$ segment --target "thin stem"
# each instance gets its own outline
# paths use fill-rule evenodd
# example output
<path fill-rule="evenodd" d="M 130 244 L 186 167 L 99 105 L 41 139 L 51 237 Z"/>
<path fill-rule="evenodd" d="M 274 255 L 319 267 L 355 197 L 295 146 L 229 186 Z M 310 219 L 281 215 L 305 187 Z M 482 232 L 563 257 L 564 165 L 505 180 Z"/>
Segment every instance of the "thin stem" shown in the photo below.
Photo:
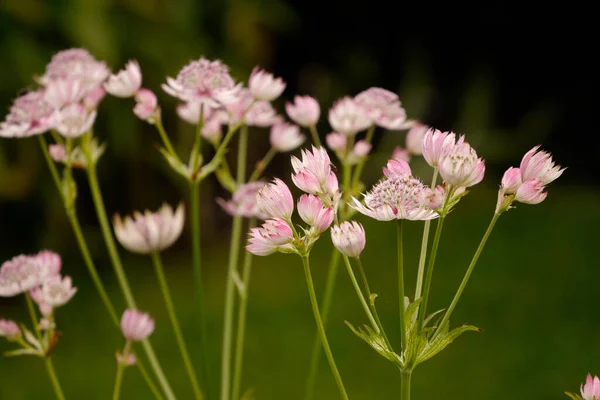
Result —
<path fill-rule="evenodd" d="M 314 316 L 320 336 L 322 345 L 329 363 L 333 375 L 341 395 L 344 400 L 348 400 L 348 398 L 343 382 L 338 370 L 326 336 L 326 332 L 324 326 L 320 313 L 311 273 L 308 256 L 301 256 L 302 259 L 309 295 Z"/>
<path fill-rule="evenodd" d="M 177 153 L 176 153 L 166 132 L 162 123 L 162 117 L 160 113 L 159 113 L 157 118 L 156 119 L 155 125 L 158 131 L 162 141 L 169 154 L 170 154 L 177 159 L 178 159 Z"/>
<path fill-rule="evenodd" d="M 64 195 L 62 190 L 62 186 L 60 176 L 56 167 L 53 160 L 49 154 L 48 145 L 45 139 L 44 135 L 37 135 L 38 141 L 42 150 L 44 157 L 49 168 L 54 182 L 59 192 L 61 198 L 64 203 Z"/>
<path fill-rule="evenodd" d="M 432 340 L 439 334 L 441 329 L 449 320 L 467 284 L 476 264 L 495 225 L 501 213 L 495 213 L 479 245 L 456 293 L 452 301 L 434 334 Z"/>
<path fill-rule="evenodd" d="M 427 269 L 422 301 L 419 308 L 417 331 L 420 332 L 423 327 L 425 316 L 427 312 L 427 308 L 431 285 L 434 267 L 435 263 L 445 217 L 446 216 L 440 216 L 436 227 L 436 231 L 434 236 L 431 253 Z"/>
<path fill-rule="evenodd" d="M 365 165 L 367 161 L 367 157 L 365 157 L 357 166 L 354 173 L 352 181 L 352 185 L 349 189 L 348 187 L 347 190 L 353 190 L 359 182 Z M 374 125 L 369 128 L 366 135 L 365 140 L 369 145 L 372 141 L 375 132 L 376 126 Z"/>
<path fill-rule="evenodd" d="M 266 168 L 272 160 L 277 153 L 277 151 L 275 148 L 271 147 L 262 159 L 258 162 L 256 167 L 250 177 L 249 182 L 253 182 L 260 178 Z"/>
<path fill-rule="evenodd" d="M 230 245 L 228 271 L 226 283 L 225 298 L 225 312 L 222 349 L 221 400 L 229 400 L 231 387 L 231 361 L 233 330 L 233 323 L 235 303 L 235 284 L 234 277 L 237 272 L 242 231 L 242 220 L 240 216 L 234 216 L 233 220 L 232 233 Z M 239 137 L 237 167 L 237 181 L 239 185 L 244 181 L 246 170 L 247 137 L 248 135 L 247 128 L 245 125 L 242 129 Z"/>
<path fill-rule="evenodd" d="M 199 121 L 196 127 L 196 135 L 191 156 L 191 160 L 190 164 L 192 167 L 192 171 L 196 172 L 199 166 L 201 157 L 202 143 L 202 135 L 201 133 L 203 128 L 204 122 L 203 124 L 204 116 L 204 106 L 202 103 L 200 110 L 200 114 Z"/>
<path fill-rule="evenodd" d="M 410 400 L 411 386 L 411 379 L 412 371 L 401 371 L 401 400 Z"/>
<path fill-rule="evenodd" d="M 191 383 L 196 399 L 202 399 L 203 397 L 196 377 L 196 373 L 192 364 L 176 313 L 175 308 L 164 272 L 162 261 L 159 253 L 156 252 L 151 255 L 155 267 L 156 273 L 171 323 L 181 355 L 183 359 L 188 377 Z"/>
<path fill-rule="evenodd" d="M 41 333 L 39 327 L 37 316 L 33 302 L 29 293 L 30 292 L 25 292 L 25 297 L 28 310 L 36 335 L 41 345 L 42 339 Z"/>
<path fill-rule="evenodd" d="M 138 368 L 143 378 L 154 395 L 157 400 L 163 400 L 163 398 L 158 389 L 152 380 L 148 373 L 148 372 L 145 367 L 140 361 L 138 357 L 136 355 L 136 365 Z"/>
<path fill-rule="evenodd" d="M 423 236 L 422 239 L 420 256 L 419 260 L 416 286 L 415 295 L 415 301 L 421 297 L 425 268 L 425 264 L 427 255 L 427 251 L 429 235 L 431 220 L 427 220 L 424 224 Z M 438 173 L 438 169 L 434 168 L 431 186 L 432 191 L 434 189 L 436 182 Z"/>
<path fill-rule="evenodd" d="M 400 321 L 401 343 L 401 348 L 404 350 L 406 346 L 406 327 L 405 314 L 404 295 L 405 291 L 404 286 L 404 277 L 403 254 L 403 226 L 401 218 L 400 220 L 397 220 L 397 244 L 398 266 L 398 276 L 399 298 L 399 311 Z"/>
<path fill-rule="evenodd" d="M 57 376 L 54 367 L 52 360 L 50 357 L 46 357 L 45 362 L 46 368 L 56 395 L 59 400 L 64 400 L 65 398 Z"/>
<path fill-rule="evenodd" d="M 235 400 L 240 400 L 241 380 L 243 367 L 245 332 L 250 281 L 253 258 L 251 252 L 245 252 L 244 259 L 242 277 L 242 289 L 240 292 L 240 301 L 238 314 L 236 340 L 236 344 L 234 368 L 233 380 L 232 399 Z M 255 226 L 256 222 L 256 219 L 251 219 L 248 225 L 249 229 Z"/>
<path fill-rule="evenodd" d="M 124 368 L 123 364 L 119 363 L 117 363 L 117 369 L 115 383 L 113 393 L 113 400 L 119 400 L 121 387 L 123 376 Z"/>
<path fill-rule="evenodd" d="M 217 149 L 213 157 L 210 162 L 200 169 L 197 177 L 194 178 L 198 181 L 201 181 L 209 175 L 218 168 L 221 163 L 228 145 L 240 127 L 244 126 L 242 121 L 233 126 L 230 127 L 223 140 Z"/>
<path fill-rule="evenodd" d="M 165 394 L 168 400 L 176 400 L 175 396 L 165 375 L 159 363 L 153 348 L 151 344 L 147 338 L 142 342 L 142 346 L 149 360 L 152 369 L 157 376 L 159 383 Z"/>
<path fill-rule="evenodd" d="M 354 287 L 360 302 L 373 328 L 374 328 L 378 334 L 380 331 L 379 327 L 372 313 L 366 300 L 365 299 L 360 287 L 357 281 L 351 265 L 349 259 L 346 255 L 342 255 L 349 275 L 352 283 Z"/>
<path fill-rule="evenodd" d="M 314 124 L 310 126 L 309 129 L 310 130 L 313 142 L 314 143 L 316 147 L 322 147 L 322 145 L 319 136 L 316 126 Z"/>
<path fill-rule="evenodd" d="M 332 254 L 328 271 L 325 290 L 323 295 L 323 299 L 321 307 L 321 314 L 323 323 L 325 326 L 327 322 L 336 281 L 337 274 L 339 267 L 339 261 L 341 253 L 337 249 L 333 248 Z M 311 400 L 314 394 L 314 389 L 319 367 L 319 357 L 322 349 L 320 335 L 317 329 L 313 343 L 308 378 L 307 378 L 305 394 L 304 400 Z"/>

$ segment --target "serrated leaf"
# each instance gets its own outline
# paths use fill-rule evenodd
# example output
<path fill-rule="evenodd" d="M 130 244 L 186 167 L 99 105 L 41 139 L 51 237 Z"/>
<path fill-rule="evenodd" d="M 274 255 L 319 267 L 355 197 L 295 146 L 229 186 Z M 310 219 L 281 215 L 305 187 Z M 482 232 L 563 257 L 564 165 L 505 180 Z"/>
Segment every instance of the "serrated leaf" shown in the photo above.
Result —
<path fill-rule="evenodd" d="M 433 340 L 428 343 L 418 356 L 417 363 L 421 363 L 433 357 L 444 349 L 455 339 L 463 333 L 467 331 L 481 331 L 480 328 L 470 325 L 465 325 L 454 329 L 448 332 L 448 323 L 445 323 L 440 332 Z"/>
<path fill-rule="evenodd" d="M 378 333 L 372 328 L 370 326 L 364 325 L 357 329 L 351 324 L 347 321 L 345 321 L 346 325 L 351 329 L 353 333 L 363 340 L 368 344 L 376 351 L 385 358 L 395 363 L 400 366 L 402 366 L 400 358 L 392 349 L 388 347 L 387 343 L 382 335 Z"/>
<path fill-rule="evenodd" d="M 9 357 L 19 356 L 24 355 L 28 355 L 43 356 L 43 353 L 35 349 L 31 348 L 22 348 L 4 352 L 4 356 Z"/>

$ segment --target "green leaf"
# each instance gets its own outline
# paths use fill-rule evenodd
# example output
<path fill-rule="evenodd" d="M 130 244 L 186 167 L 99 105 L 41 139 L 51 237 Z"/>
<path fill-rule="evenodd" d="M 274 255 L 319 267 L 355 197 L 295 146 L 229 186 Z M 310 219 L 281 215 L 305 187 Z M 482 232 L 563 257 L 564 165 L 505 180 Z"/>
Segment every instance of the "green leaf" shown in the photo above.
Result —
<path fill-rule="evenodd" d="M 481 332 L 480 328 L 470 325 L 464 325 L 448 332 L 448 323 L 446 323 L 441 328 L 440 333 L 431 341 L 430 341 L 420 353 L 417 359 L 417 363 L 421 363 L 431 358 L 443 350 L 455 339 L 463 333 L 467 331 L 474 331 Z"/>
<path fill-rule="evenodd" d="M 375 331 L 369 326 L 365 325 L 361 326 L 357 329 L 347 321 L 345 321 L 346 325 L 351 329 L 353 333 L 363 340 L 368 344 L 376 351 L 385 358 L 393 362 L 401 367 L 403 367 L 400 357 L 388 346 L 383 336 Z"/>
<path fill-rule="evenodd" d="M 422 302 L 422 298 L 419 298 L 413 302 L 408 305 L 405 310 L 405 319 L 408 330 L 412 330 L 413 325 L 416 323 L 418 314 L 418 307 L 421 302 Z M 406 296 L 405 299 L 407 299 Z"/>
<path fill-rule="evenodd" d="M 24 336 L 27 342 L 33 346 L 34 348 L 40 352 L 42 352 L 42 349 L 41 344 L 31 332 L 23 326 L 22 328 Z"/>

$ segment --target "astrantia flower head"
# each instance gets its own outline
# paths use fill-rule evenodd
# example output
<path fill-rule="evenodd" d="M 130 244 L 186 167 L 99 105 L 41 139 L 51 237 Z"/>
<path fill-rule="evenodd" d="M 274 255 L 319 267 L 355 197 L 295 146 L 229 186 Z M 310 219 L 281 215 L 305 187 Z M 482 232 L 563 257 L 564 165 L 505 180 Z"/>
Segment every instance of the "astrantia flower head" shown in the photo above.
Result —
<path fill-rule="evenodd" d="M 250 76 L 248 86 L 254 98 L 260 101 L 272 101 L 281 95 L 286 86 L 285 82 L 280 78 L 276 78 L 270 73 L 256 67 L 255 66 Z"/>
<path fill-rule="evenodd" d="M 361 224 L 355 221 L 344 222 L 340 225 L 333 226 L 331 229 L 331 236 L 334 246 L 343 254 L 349 257 L 359 257 L 363 250 L 366 244 L 366 238 L 364 229 Z"/>
<path fill-rule="evenodd" d="M 521 162 L 520 168 L 521 176 L 523 182 L 533 178 L 538 179 L 545 185 L 547 185 L 561 176 L 565 169 L 554 163 L 551 154 L 543 151 L 539 150 L 540 146 L 537 146 L 526 153 Z"/>
<path fill-rule="evenodd" d="M 170 205 L 165 204 L 156 212 L 151 212 L 146 210 L 144 214 L 137 212 L 134 213 L 133 217 L 127 216 L 122 220 L 120 216 L 116 215 L 114 219 L 114 226 L 115 234 L 120 243 L 127 249 L 132 252 L 145 254 L 162 251 L 172 245 L 180 237 L 184 223 L 184 209 L 181 203 L 174 212 Z"/>
<path fill-rule="evenodd" d="M 8 261 L 4 262 L 0 268 L 0 297 L 11 297 L 25 292 L 42 284 L 51 274 L 51 268 L 46 264 L 39 261 L 35 256 L 19 255 Z"/>
<path fill-rule="evenodd" d="M 365 109 L 353 99 L 349 97 L 344 97 L 336 102 L 329 111 L 329 122 L 332 128 L 337 132 L 343 133 L 348 136 L 352 136 L 368 128 L 372 125 L 372 121 L 367 114 Z"/>
<path fill-rule="evenodd" d="M 303 221 L 315 230 L 317 234 L 324 232 L 329 227 L 333 221 L 335 214 L 331 207 L 325 207 L 322 201 L 317 196 L 306 194 L 301 196 L 298 202 L 298 213 Z"/>
<path fill-rule="evenodd" d="M 139 118 L 152 124 L 155 122 L 159 111 L 158 106 L 158 101 L 156 95 L 149 89 L 141 88 L 135 96 L 135 100 L 136 104 L 133 110 L 134 114 Z"/>
<path fill-rule="evenodd" d="M 272 126 L 270 132 L 270 143 L 273 148 L 281 152 L 288 152 L 300 147 L 305 140 L 305 136 L 300 133 L 300 129 L 297 125 L 281 122 Z"/>
<path fill-rule="evenodd" d="M 67 158 L 66 150 L 64 146 L 61 144 L 51 144 L 48 146 L 48 150 L 51 157 L 54 161 L 58 163 L 62 163 L 66 162 Z"/>
<path fill-rule="evenodd" d="M 249 243 L 246 247 L 246 250 L 255 255 L 260 256 L 264 256 L 269 255 L 278 251 L 293 251 L 294 247 L 291 243 L 294 237 L 292 229 L 287 222 L 280 218 L 268 219 L 260 228 L 251 228 Z"/>
<path fill-rule="evenodd" d="M 233 195 L 231 200 L 227 201 L 221 199 L 217 199 L 217 203 L 229 214 L 233 216 L 240 216 L 249 218 L 254 217 L 261 219 L 265 219 L 270 218 L 261 209 L 257 200 L 258 191 L 265 186 L 265 182 L 252 182 L 240 186 Z"/>
<path fill-rule="evenodd" d="M 438 167 L 440 175 L 446 183 L 459 187 L 470 187 L 482 181 L 485 171 L 485 164 L 483 160 L 478 157 L 474 149 L 467 142 L 462 142 L 453 146 L 450 152 L 440 158 Z"/>
<path fill-rule="evenodd" d="M 596 376 L 594 377 L 590 374 L 588 374 L 585 385 L 581 385 L 580 389 L 583 400 L 600 400 L 600 379 Z"/>
<path fill-rule="evenodd" d="M 42 295 L 44 303 L 45 303 L 52 307 L 58 307 L 65 304 L 74 296 L 77 291 L 77 288 L 73 287 L 71 278 L 67 276 L 63 278 L 59 276 L 53 276 L 47 279 L 46 279 L 42 286 Z"/>
<path fill-rule="evenodd" d="M 20 329 L 16 322 L 11 320 L 0 319 L 0 337 L 5 337 L 10 340 L 10 339 L 17 338 L 22 334 Z"/>
<path fill-rule="evenodd" d="M 262 212 L 272 218 L 275 217 L 289 221 L 294 211 L 294 202 L 292 194 L 286 184 L 277 178 L 271 183 L 263 186 L 257 193 L 256 200 Z"/>
<path fill-rule="evenodd" d="M 384 128 L 392 130 L 399 130 L 404 128 L 406 120 L 406 113 L 399 100 L 398 96 L 394 93 L 382 88 L 372 87 L 358 94 L 354 99 L 356 103 L 362 106 L 373 123 Z"/>
<path fill-rule="evenodd" d="M 511 167 L 504 173 L 501 184 L 501 189 L 504 193 L 509 194 L 514 194 L 522 184 L 521 173 L 519 168 Z"/>
<path fill-rule="evenodd" d="M 56 116 L 54 107 L 45 100 L 45 92 L 40 88 L 39 90 L 28 92 L 16 98 L 4 122 L 0 123 L 0 137 L 12 137 L 21 138 L 43 133 L 53 128 L 55 124 Z"/>
<path fill-rule="evenodd" d="M 347 137 L 340 133 L 336 132 L 332 132 L 327 134 L 325 139 L 328 147 L 332 150 L 337 153 L 342 154 L 346 151 L 347 141 Z"/>
<path fill-rule="evenodd" d="M 102 84 L 110 74 L 110 71 L 104 62 L 98 61 L 85 49 L 76 48 L 61 51 L 55 54 L 46 68 L 45 74 L 38 80 L 46 87 L 51 81 L 59 79 L 76 79 L 82 81 L 85 92 L 89 92 Z"/>
<path fill-rule="evenodd" d="M 62 260 L 59 254 L 49 250 L 43 250 L 32 256 L 41 264 L 41 268 L 48 268 L 48 275 L 59 275 L 62 265 Z"/>
<path fill-rule="evenodd" d="M 126 98 L 134 96 L 141 87 L 142 81 L 142 75 L 140 67 L 137 61 L 129 61 L 126 65 L 124 69 L 115 74 L 111 75 L 108 79 L 104 84 L 105 91 L 114 96 Z"/>
<path fill-rule="evenodd" d="M 324 194 L 336 197 L 338 189 L 338 184 L 336 175 L 332 170 L 331 162 L 326 150 L 321 147 L 317 148 L 313 146 L 312 151 L 306 150 L 302 150 L 302 161 L 293 155 L 291 161 L 294 172 L 292 179 L 295 185 L 304 192 L 317 195 Z"/>
<path fill-rule="evenodd" d="M 205 58 L 201 58 L 191 62 L 180 71 L 175 79 L 167 76 L 167 84 L 163 84 L 162 87 L 167 93 L 182 100 L 187 101 L 195 100 L 213 103 L 216 96 L 222 95 L 226 92 L 236 91 L 235 83 L 229 72 L 229 68 L 219 60 L 211 61 Z"/>
<path fill-rule="evenodd" d="M 527 204 L 538 204 L 545 200 L 547 196 L 547 192 L 544 192 L 545 186 L 541 180 L 534 178 L 530 179 L 519 186 L 515 194 L 515 201 Z"/>
<path fill-rule="evenodd" d="M 441 158 L 448 154 L 455 146 L 460 144 L 464 141 L 464 137 L 459 138 L 458 143 L 455 143 L 455 134 L 451 132 L 443 132 L 432 128 L 427 131 L 423 139 L 422 146 L 422 154 L 428 164 L 433 167 L 438 167 Z"/>
<path fill-rule="evenodd" d="M 155 321 L 147 314 L 135 309 L 127 309 L 122 316 L 121 321 L 121 329 L 124 336 L 127 340 L 136 341 L 143 341 L 151 335 L 155 327 Z"/>
<path fill-rule="evenodd" d="M 295 96 L 294 103 L 286 103 L 285 108 L 286 108 L 286 112 L 291 119 L 299 125 L 303 127 L 308 127 L 316 125 L 320 116 L 320 106 L 315 98 L 308 96 Z"/>
<path fill-rule="evenodd" d="M 97 114 L 95 110 L 91 111 L 79 103 L 68 105 L 60 110 L 57 115 L 56 127 L 55 127 L 59 134 L 68 138 L 75 138 L 80 136 L 89 130 L 90 130 L 94 123 Z"/>
<path fill-rule="evenodd" d="M 349 205 L 359 212 L 372 218 L 382 221 L 387 221 L 397 219 L 420 220 L 430 220 L 438 217 L 437 213 L 421 204 L 421 199 L 422 193 L 425 188 L 422 182 L 408 174 L 394 174 L 381 180 L 369 192 L 364 195 L 364 205 L 354 197 L 352 199 L 353 203 Z"/>
<path fill-rule="evenodd" d="M 85 90 L 83 86 L 83 82 L 79 79 L 59 79 L 49 82 L 45 90 L 44 99 L 56 109 L 59 109 L 66 105 L 79 102 L 83 97 L 85 93 Z"/>
<path fill-rule="evenodd" d="M 428 126 L 417 121 L 410 129 L 407 133 L 406 140 L 406 148 L 408 152 L 414 155 L 422 155 L 423 151 L 423 143 L 425 135 L 431 128 Z"/>

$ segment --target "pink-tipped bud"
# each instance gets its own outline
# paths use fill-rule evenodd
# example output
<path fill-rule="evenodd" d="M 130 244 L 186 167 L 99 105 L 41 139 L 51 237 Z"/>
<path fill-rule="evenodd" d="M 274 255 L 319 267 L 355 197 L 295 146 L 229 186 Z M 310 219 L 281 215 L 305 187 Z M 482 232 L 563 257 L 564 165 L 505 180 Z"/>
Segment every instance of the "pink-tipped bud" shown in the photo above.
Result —
<path fill-rule="evenodd" d="M 270 73 L 255 67 L 252 72 L 250 77 L 248 86 L 253 97 L 260 101 L 272 101 L 279 97 L 284 90 L 286 86 L 285 82 L 280 78 L 276 78 Z"/>
<path fill-rule="evenodd" d="M 5 337 L 9 340 L 16 339 L 22 335 L 21 331 L 19 327 L 15 321 L 3 319 L 0 319 L 0 337 Z"/>
<path fill-rule="evenodd" d="M 332 132 L 325 136 L 326 142 L 328 147 L 332 150 L 337 153 L 341 153 L 345 152 L 347 144 L 347 137 L 340 133 L 336 132 Z"/>
<path fill-rule="evenodd" d="M 336 196 L 337 191 L 331 191 L 338 187 L 337 178 L 333 172 L 331 166 L 331 162 L 326 150 L 321 147 L 316 149 L 313 145 L 312 151 L 302 150 L 302 161 L 293 155 L 291 159 L 293 170 L 292 179 L 295 185 L 304 192 L 317 195 L 324 194 Z"/>
<path fill-rule="evenodd" d="M 383 168 L 383 172 L 385 176 L 389 178 L 399 176 L 397 177 L 406 176 L 410 176 L 412 175 L 410 167 L 407 162 L 402 160 L 393 159 L 388 161 L 387 166 Z"/>
<path fill-rule="evenodd" d="M 314 222 L 313 227 L 319 234 L 327 230 L 333 222 L 335 217 L 335 213 L 332 207 L 324 208 L 319 210 L 315 218 Z"/>
<path fill-rule="evenodd" d="M 294 210 L 294 202 L 292 194 L 286 184 L 276 177 L 273 182 L 261 188 L 257 194 L 257 201 L 260 208 L 267 216 L 274 218 L 281 218 L 289 221 Z"/>
<path fill-rule="evenodd" d="M 394 150 L 393 154 L 392 155 L 392 159 L 400 160 L 409 163 L 411 159 L 411 153 L 407 150 L 401 147 L 402 146 L 397 146 Z"/>
<path fill-rule="evenodd" d="M 142 83 L 142 73 L 138 62 L 134 60 L 127 63 L 124 69 L 115 74 L 111 75 L 104 84 L 104 87 L 107 92 L 113 96 L 125 98 L 134 96 L 140 88 Z"/>
<path fill-rule="evenodd" d="M 294 103 L 286 103 L 286 111 L 289 117 L 300 126 L 305 127 L 315 126 L 318 121 L 320 116 L 320 106 L 316 99 L 309 96 L 295 96 Z"/>
<path fill-rule="evenodd" d="M 354 221 L 349 222 L 344 222 L 340 225 L 332 226 L 331 233 L 332 241 L 335 247 L 343 254 L 349 257 L 358 257 L 364 249 L 366 242 L 366 238 L 364 229 L 361 224 Z"/>
<path fill-rule="evenodd" d="M 438 167 L 441 158 L 447 155 L 455 147 L 455 134 L 450 132 L 443 132 L 432 128 L 427 131 L 423 139 L 422 148 L 422 154 L 428 164 L 433 167 Z M 462 143 L 462 138 L 458 140 Z"/>
<path fill-rule="evenodd" d="M 312 227 L 315 223 L 315 220 L 320 210 L 324 208 L 322 201 L 317 197 L 311 194 L 305 194 L 300 197 L 297 205 L 298 207 L 298 213 L 303 221 Z"/>
<path fill-rule="evenodd" d="M 522 177 L 521 176 L 523 182 L 533 178 L 538 179 L 545 185 L 547 185 L 561 176 L 565 169 L 561 169 L 560 165 L 556 165 L 553 160 L 551 154 L 543 151 L 539 151 L 540 146 L 536 146 L 527 153 L 526 153 L 521 162 L 520 169 Z"/>
<path fill-rule="evenodd" d="M 49 152 L 50 155 L 53 160 L 58 163 L 61 163 L 66 161 L 66 150 L 64 146 L 60 144 L 50 144 L 48 148 Z"/>
<path fill-rule="evenodd" d="M 291 243 L 294 237 L 293 231 L 287 222 L 280 218 L 268 219 L 260 228 L 251 228 L 249 243 L 246 247 L 246 250 L 255 255 L 260 256 L 265 256 L 284 249 L 292 249 L 293 247 Z"/>
<path fill-rule="evenodd" d="M 305 136 L 300 133 L 300 129 L 297 125 L 281 122 L 272 126 L 270 132 L 270 143 L 273 148 L 280 152 L 288 152 L 300 147 L 305 140 Z"/>
<path fill-rule="evenodd" d="M 134 114 L 139 118 L 152 124 L 155 122 L 156 117 L 158 109 L 158 102 L 155 94 L 151 90 L 143 88 L 139 90 L 135 97 L 136 104 L 133 110 Z"/>
<path fill-rule="evenodd" d="M 593 377 L 588 373 L 585 385 L 581 385 L 580 389 L 583 400 L 600 400 L 600 380 L 597 376 Z"/>
<path fill-rule="evenodd" d="M 439 159 L 439 172 L 444 181 L 452 185 L 460 187 L 470 187 L 482 181 L 485 171 L 485 164 L 483 160 L 477 156 L 476 152 L 468 143 L 459 141 L 450 152 Z"/>
<path fill-rule="evenodd" d="M 501 183 L 501 189 L 504 193 L 509 194 L 514 194 L 522 184 L 520 168 L 510 167 L 504 174 Z"/>
<path fill-rule="evenodd" d="M 420 194 L 419 200 L 422 205 L 432 210 L 439 210 L 442 206 L 444 202 L 445 196 L 445 191 L 442 185 L 438 185 L 435 189 L 425 188 Z"/>
<path fill-rule="evenodd" d="M 121 319 L 121 329 L 124 336 L 127 340 L 136 341 L 143 341 L 151 335 L 155 327 L 155 323 L 149 314 L 140 311 L 136 309 L 127 309 L 124 313 Z"/>
<path fill-rule="evenodd" d="M 344 97 L 336 102 L 330 110 L 328 116 L 331 127 L 336 131 L 348 136 L 353 136 L 362 131 L 368 128 L 372 125 L 372 121 L 367 114 L 366 110 L 353 99 L 349 97 Z"/>
<path fill-rule="evenodd" d="M 534 178 L 529 180 L 525 182 L 520 186 L 516 192 L 515 199 L 516 201 L 527 204 L 538 204 L 545 200 L 547 196 L 547 192 L 544 192 L 545 187 L 542 181 Z"/>
<path fill-rule="evenodd" d="M 409 153 L 415 155 L 422 155 L 423 151 L 423 143 L 425 135 L 431 128 L 428 126 L 419 122 L 417 122 L 408 132 L 406 138 L 406 148 Z"/>

